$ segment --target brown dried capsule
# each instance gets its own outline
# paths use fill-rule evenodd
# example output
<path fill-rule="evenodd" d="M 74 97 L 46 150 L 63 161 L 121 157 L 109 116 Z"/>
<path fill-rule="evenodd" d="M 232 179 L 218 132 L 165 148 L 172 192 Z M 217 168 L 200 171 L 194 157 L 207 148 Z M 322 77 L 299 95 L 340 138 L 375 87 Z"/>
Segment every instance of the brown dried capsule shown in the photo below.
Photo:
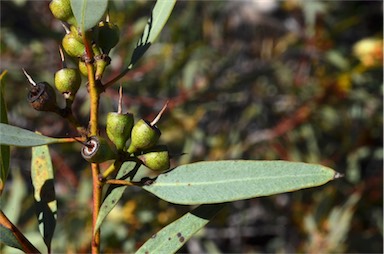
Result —
<path fill-rule="evenodd" d="M 27 98 L 29 103 L 30 103 L 33 108 L 39 111 L 44 111 L 55 112 L 60 114 L 61 109 L 58 107 L 56 99 L 56 95 L 54 89 L 46 82 L 40 82 L 36 83 L 23 68 L 23 71 L 28 80 L 30 84 L 29 90 Z"/>
<path fill-rule="evenodd" d="M 30 87 L 28 95 L 28 100 L 30 104 L 31 104 L 33 108 L 39 111 L 47 111 L 59 113 L 60 109 L 57 104 L 56 100 L 56 96 L 54 91 L 52 87 L 46 82 L 39 82 L 34 86 Z"/>

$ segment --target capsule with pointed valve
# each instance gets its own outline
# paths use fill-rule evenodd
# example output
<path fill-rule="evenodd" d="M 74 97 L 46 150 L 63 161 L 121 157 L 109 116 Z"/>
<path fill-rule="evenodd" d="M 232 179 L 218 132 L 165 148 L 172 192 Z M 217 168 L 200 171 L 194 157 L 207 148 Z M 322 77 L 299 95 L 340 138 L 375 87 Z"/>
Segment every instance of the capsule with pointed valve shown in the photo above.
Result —
<path fill-rule="evenodd" d="M 40 82 L 36 83 L 28 73 L 23 69 L 23 73 L 27 78 L 29 82 L 29 90 L 27 99 L 33 108 L 39 111 L 43 111 L 54 112 L 60 114 L 61 110 L 57 105 L 56 96 L 55 92 L 51 85 L 46 82 Z"/>
<path fill-rule="evenodd" d="M 130 136 L 134 121 L 133 115 L 129 113 L 124 114 L 117 112 L 110 112 L 107 114 L 106 127 L 106 132 L 108 137 L 115 145 L 118 151 L 123 151 L 124 148 L 126 143 Z"/>
<path fill-rule="evenodd" d="M 161 131 L 156 127 L 158 126 L 152 125 L 148 122 L 142 119 L 141 119 L 133 126 L 131 134 L 131 142 L 127 152 L 131 154 L 140 151 L 153 147 L 158 141 L 161 135 Z"/>
<path fill-rule="evenodd" d="M 146 166 L 151 170 L 161 172 L 169 169 L 170 167 L 170 158 L 168 150 L 166 146 L 164 145 L 160 145 L 152 148 L 143 152 L 144 153 L 138 156 L 138 157 L 143 163 Z"/>
<path fill-rule="evenodd" d="M 168 104 L 167 102 L 152 122 L 147 121 L 142 119 L 137 122 L 133 127 L 131 134 L 131 141 L 130 145 L 126 151 L 131 154 L 140 151 L 151 148 L 156 145 L 161 135 L 161 131 L 157 128 L 156 124 L 160 119 Z"/>

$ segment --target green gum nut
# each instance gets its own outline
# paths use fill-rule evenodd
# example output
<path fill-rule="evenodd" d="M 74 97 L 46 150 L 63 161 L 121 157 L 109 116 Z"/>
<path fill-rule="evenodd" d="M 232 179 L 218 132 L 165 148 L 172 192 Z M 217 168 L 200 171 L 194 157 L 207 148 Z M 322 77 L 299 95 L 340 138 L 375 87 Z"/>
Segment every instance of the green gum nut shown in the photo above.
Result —
<path fill-rule="evenodd" d="M 81 150 L 81 154 L 84 159 L 91 163 L 101 163 L 106 161 L 111 160 L 116 158 L 116 154 L 108 143 L 104 138 L 97 136 L 92 136 L 86 141 Z"/>
<path fill-rule="evenodd" d="M 52 0 L 50 4 L 49 3 L 49 7 L 54 17 L 62 21 L 68 22 L 68 23 L 72 24 L 76 23 L 76 21 L 71 8 L 70 1 L 71 0 Z"/>
<path fill-rule="evenodd" d="M 150 125 L 150 123 L 142 119 L 141 119 L 133 126 L 131 134 L 131 143 L 127 151 L 129 153 L 135 153 L 135 152 L 151 148 L 152 147 L 156 144 L 160 137 L 161 133 L 159 129 L 155 126 Z"/>
<path fill-rule="evenodd" d="M 83 41 L 82 35 L 78 29 L 77 26 L 73 25 L 71 25 L 70 28 L 70 32 L 75 39 L 82 43 Z"/>
<path fill-rule="evenodd" d="M 87 67 L 85 63 L 86 62 L 80 61 L 79 60 L 78 66 L 79 70 L 82 75 L 87 77 L 88 76 L 88 72 Z"/>
<path fill-rule="evenodd" d="M 72 32 L 70 32 L 65 35 L 62 41 L 62 45 L 65 51 L 69 56 L 76 57 L 80 57 L 84 54 L 85 50 L 85 47 L 83 43 L 76 38 L 79 36 Z"/>
<path fill-rule="evenodd" d="M 94 44 L 92 47 L 94 55 L 95 63 L 95 70 L 96 68 L 95 74 L 95 78 L 100 81 L 106 68 L 110 63 L 110 59 L 107 54 L 102 54 L 99 47 L 98 46 Z"/>
<path fill-rule="evenodd" d="M 79 60 L 78 67 L 78 68 L 80 72 L 83 76 L 88 77 L 88 70 L 85 62 Z M 95 63 L 93 64 L 94 68 L 96 68 L 96 64 Z"/>
<path fill-rule="evenodd" d="M 170 168 L 170 159 L 168 150 L 166 146 L 162 145 L 161 146 L 157 146 L 152 148 L 151 149 L 146 151 L 141 155 L 137 156 L 143 163 L 146 166 L 150 169 L 154 171 L 164 171 Z"/>
<path fill-rule="evenodd" d="M 58 91 L 63 94 L 66 99 L 73 99 L 79 88 L 81 83 L 81 79 L 79 71 L 77 69 L 69 68 L 64 68 L 56 72 L 54 77 L 55 85 Z"/>
<path fill-rule="evenodd" d="M 130 136 L 134 121 L 133 115 L 129 113 L 125 114 L 123 114 L 115 112 L 111 112 L 107 114 L 106 128 L 106 132 L 108 137 L 115 145 L 118 151 L 122 151 L 125 147 L 125 145 Z"/>
<path fill-rule="evenodd" d="M 108 54 L 110 50 L 116 46 L 120 38 L 120 32 L 118 27 L 114 24 L 110 22 L 107 22 L 101 21 L 98 26 L 99 31 L 98 32 L 98 45 L 100 46 L 104 53 Z"/>

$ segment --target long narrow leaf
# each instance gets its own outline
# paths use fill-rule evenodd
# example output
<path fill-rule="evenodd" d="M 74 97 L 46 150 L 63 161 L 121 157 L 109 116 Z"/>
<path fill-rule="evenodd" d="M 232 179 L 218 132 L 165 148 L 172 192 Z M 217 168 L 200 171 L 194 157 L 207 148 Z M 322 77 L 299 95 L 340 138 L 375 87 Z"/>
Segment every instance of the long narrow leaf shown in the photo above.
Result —
<path fill-rule="evenodd" d="M 29 241 L 19 230 L 8 218 L 0 209 L 0 242 L 5 244 L 11 247 L 19 249 L 25 252 L 26 253 L 41 253 L 37 250 L 35 246 L 30 243 Z"/>
<path fill-rule="evenodd" d="M 14 126 L 6 124 L 0 123 L 0 144 L 6 145 L 10 145 L 22 147 L 30 147 L 43 145 L 56 143 L 60 143 L 60 139 L 48 137 L 35 133 L 31 131 Z"/>
<path fill-rule="evenodd" d="M 206 225 L 224 206 L 224 204 L 217 204 L 213 205 L 212 204 L 208 205 L 202 205 L 189 212 L 177 220 L 167 226 L 151 237 L 135 254 L 156 253 L 174 253 L 182 247 L 195 233 Z"/>
<path fill-rule="evenodd" d="M 49 152 L 48 146 L 44 145 L 46 146 L 33 147 L 32 150 L 31 173 L 32 183 L 34 187 L 34 196 L 36 204 L 36 213 L 38 218 L 39 226 L 40 233 L 42 234 L 44 241 L 47 246 L 49 251 L 56 224 L 57 201 L 56 201 L 54 185 L 54 177 L 52 164 L 51 159 Z"/>
<path fill-rule="evenodd" d="M 1 180 L 0 187 L 0 194 L 1 194 L 9 172 L 10 152 L 10 147 L 6 145 L 0 145 L 0 182 Z M 0 123 L 8 124 L 7 111 L 7 109 L 6 104 L 4 98 L 4 84 L 3 80 L 6 73 L 7 72 L 3 72 L 0 76 Z"/>
<path fill-rule="evenodd" d="M 281 161 L 240 161 L 227 161 L 201 162 L 184 165 L 176 168 L 173 171 L 160 175 L 152 185 L 144 186 L 144 189 L 169 202 L 179 204 L 206 204 L 219 203 L 265 196 L 307 188 L 322 185 L 335 178 L 340 177 L 340 174 L 331 169 L 324 166 L 304 163 Z"/>
<path fill-rule="evenodd" d="M 130 69 L 143 55 L 154 41 L 156 40 L 167 21 L 174 7 L 176 0 L 157 0 L 157 1 L 152 11 L 149 19 L 147 24 L 144 29 L 143 33 L 134 50 L 132 55 L 131 62 L 128 68 Z"/>
<path fill-rule="evenodd" d="M 12 232 L 11 229 L 5 227 L 1 225 L 0 226 L 0 242 L 8 246 L 22 250 L 23 250 L 23 248 L 16 237 Z"/>

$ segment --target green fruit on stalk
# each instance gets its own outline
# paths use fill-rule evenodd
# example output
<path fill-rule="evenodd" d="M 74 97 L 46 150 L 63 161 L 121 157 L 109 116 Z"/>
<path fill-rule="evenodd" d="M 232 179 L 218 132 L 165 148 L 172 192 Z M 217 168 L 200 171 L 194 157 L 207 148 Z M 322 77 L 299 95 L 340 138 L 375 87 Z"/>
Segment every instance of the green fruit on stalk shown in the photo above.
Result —
<path fill-rule="evenodd" d="M 76 24 L 76 20 L 73 14 L 70 3 L 70 0 L 52 0 L 50 4 L 49 3 L 49 7 L 54 17 L 62 21 L 64 21 L 71 24 Z"/>
<path fill-rule="evenodd" d="M 72 31 L 68 33 L 67 33 L 62 40 L 62 45 L 67 54 L 73 57 L 80 57 L 84 54 L 85 50 L 85 48 L 84 44 L 80 41 L 78 39 L 78 35 Z"/>
<path fill-rule="evenodd" d="M 151 148 L 152 147 L 156 144 L 160 137 L 161 133 L 159 129 L 154 125 L 152 125 L 148 122 L 142 119 L 141 119 L 133 126 L 131 134 L 131 143 L 127 151 L 129 153 L 134 153 L 138 151 L 140 151 Z"/>
<path fill-rule="evenodd" d="M 146 151 L 141 155 L 137 156 L 143 163 L 146 166 L 150 169 L 155 171 L 159 171 L 161 172 L 166 170 L 170 168 L 170 160 L 169 153 L 167 147 L 162 145 L 163 146 L 158 146 L 154 147 L 151 149 Z"/>
<path fill-rule="evenodd" d="M 89 162 L 94 163 L 101 163 L 106 161 L 111 160 L 116 158 L 116 154 L 108 143 L 104 138 L 97 136 L 92 136 L 85 142 L 81 150 L 81 154 L 83 158 Z"/>
<path fill-rule="evenodd" d="M 98 26 L 98 44 L 103 51 L 103 53 L 108 54 L 110 50 L 116 46 L 120 38 L 120 32 L 118 26 L 110 22 L 101 21 Z"/>
<path fill-rule="evenodd" d="M 73 100 L 75 95 L 77 92 L 79 88 L 81 83 L 81 79 L 80 74 L 78 70 L 73 68 L 63 68 L 55 73 L 54 79 L 55 81 L 55 85 L 58 91 L 63 94 L 65 98 Z"/>
<path fill-rule="evenodd" d="M 78 66 L 78 68 L 80 72 L 82 75 L 87 77 L 88 75 L 88 70 L 85 62 L 81 61 L 79 61 Z"/>
<path fill-rule="evenodd" d="M 101 80 L 102 77 L 106 68 L 110 63 L 111 59 L 110 58 L 107 54 L 101 53 L 100 49 L 97 45 L 93 44 L 92 47 L 93 52 L 95 61 L 95 77 L 97 80 Z"/>
<path fill-rule="evenodd" d="M 118 151 L 122 151 L 125 147 L 125 145 L 130 136 L 134 121 L 133 115 L 129 113 L 125 114 L 123 114 L 116 112 L 111 112 L 107 114 L 106 127 L 106 132 L 108 137 L 115 145 Z"/>

